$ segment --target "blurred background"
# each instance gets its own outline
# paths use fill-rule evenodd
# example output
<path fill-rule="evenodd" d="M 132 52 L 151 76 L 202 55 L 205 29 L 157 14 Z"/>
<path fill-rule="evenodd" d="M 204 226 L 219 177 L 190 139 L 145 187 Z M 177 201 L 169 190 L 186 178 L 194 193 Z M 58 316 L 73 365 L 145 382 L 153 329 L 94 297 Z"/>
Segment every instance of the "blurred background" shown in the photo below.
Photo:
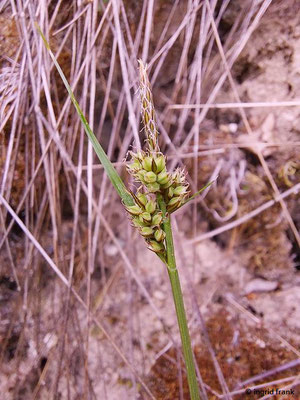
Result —
<path fill-rule="evenodd" d="M 266 393 L 272 389 L 294 390 L 294 398 L 300 397 L 300 305 L 299 199 L 300 181 L 300 9 L 298 0 L 170 0 L 44 1 L 0 0 L 0 7 L 0 269 L 0 391 L 2 399 L 189 399 L 172 296 L 165 267 L 155 255 L 147 250 L 144 241 L 132 227 L 116 193 L 107 178 L 86 137 L 75 110 L 35 27 L 36 21 L 47 38 L 94 132 L 128 186 L 133 187 L 123 163 L 129 151 L 145 141 L 140 121 L 138 58 L 147 63 L 160 132 L 160 146 L 167 156 L 169 169 L 185 166 L 192 194 L 213 179 L 214 184 L 173 216 L 175 246 L 197 366 L 202 399 L 245 399 L 245 387 L 253 388 L 247 399 L 286 398 Z"/>

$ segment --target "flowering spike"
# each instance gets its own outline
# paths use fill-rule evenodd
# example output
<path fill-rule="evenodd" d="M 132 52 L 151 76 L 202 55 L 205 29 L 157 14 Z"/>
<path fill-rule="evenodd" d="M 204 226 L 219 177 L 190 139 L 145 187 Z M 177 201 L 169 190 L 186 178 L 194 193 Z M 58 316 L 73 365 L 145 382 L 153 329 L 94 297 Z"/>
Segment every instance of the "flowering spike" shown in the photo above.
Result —
<path fill-rule="evenodd" d="M 142 115 L 143 123 L 145 128 L 149 149 L 150 151 L 159 152 L 158 141 L 158 133 L 152 95 L 150 84 L 146 71 L 147 65 L 145 67 L 142 60 L 138 60 L 139 64 L 140 78 L 140 93 L 142 109 L 141 111 Z"/>
<path fill-rule="evenodd" d="M 175 211 L 184 203 L 188 193 L 188 185 L 184 170 L 180 168 L 171 173 L 168 172 L 166 166 L 166 158 L 160 151 L 158 144 L 158 133 L 155 113 L 151 89 L 145 65 L 139 60 L 140 80 L 140 89 L 141 109 L 142 119 L 147 138 L 147 147 L 146 151 L 140 150 L 136 152 L 130 152 L 132 160 L 127 169 L 134 179 L 140 185 L 136 194 L 132 193 L 136 205 L 126 209 L 131 215 L 133 225 L 138 228 L 140 233 L 145 239 L 150 249 L 161 255 L 167 252 L 164 241 L 166 236 L 163 226 L 165 220 L 158 204 L 157 199 L 159 193 L 166 203 L 167 210 L 166 215 Z"/>

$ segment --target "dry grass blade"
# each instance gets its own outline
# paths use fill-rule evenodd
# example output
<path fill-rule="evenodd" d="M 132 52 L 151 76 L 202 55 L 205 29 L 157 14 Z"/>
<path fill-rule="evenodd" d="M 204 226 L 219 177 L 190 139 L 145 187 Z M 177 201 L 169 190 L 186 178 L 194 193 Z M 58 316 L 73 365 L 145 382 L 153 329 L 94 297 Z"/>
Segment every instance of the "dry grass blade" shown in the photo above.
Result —
<path fill-rule="evenodd" d="M 62 79 L 72 101 L 81 120 L 88 137 L 91 142 L 96 153 L 100 161 L 103 165 L 112 183 L 123 201 L 125 205 L 134 205 L 132 197 L 125 187 L 123 182 L 117 172 L 108 158 L 102 147 L 99 143 L 82 112 L 80 107 L 66 79 L 64 74 L 56 60 L 53 54 L 45 37 L 39 27 L 37 25 L 37 28 L 52 59 Z"/>
<path fill-rule="evenodd" d="M 236 220 L 221 227 L 201 235 L 199 235 L 195 238 L 189 241 L 189 243 L 196 243 L 203 240 L 214 237 L 235 227 L 240 225 L 250 219 L 261 213 L 265 210 L 271 207 L 282 199 L 287 197 L 293 194 L 297 194 L 300 189 L 300 183 L 289 189 L 281 194 L 273 200 L 268 201 L 256 209 L 243 216 Z"/>
<path fill-rule="evenodd" d="M 162 399 L 189 398 L 186 374 L 176 323 L 167 273 L 160 260 L 145 248 L 145 241 L 130 225 L 122 204 L 86 136 L 91 130 L 107 155 L 106 165 L 121 195 L 130 203 L 140 188 L 128 174 L 124 165 L 131 153 L 145 147 L 144 141 L 153 121 L 159 134 L 151 139 L 153 148 L 160 148 L 167 157 L 166 171 L 185 168 L 185 176 L 192 194 L 218 176 L 218 180 L 172 216 L 179 265 L 201 399 L 244 399 L 247 384 L 261 393 L 269 388 L 292 389 L 299 398 L 299 264 L 299 216 L 300 170 L 299 157 L 300 91 L 297 78 L 299 39 L 295 0 L 236 0 L 140 1 L 133 4 L 130 0 L 65 2 L 60 0 L 47 2 L 0 0 L 0 266 L 0 391 L 7 400 L 50 398 L 128 399 L 141 397 Z M 147 64 L 156 112 L 145 103 L 143 119 L 140 115 L 138 59 Z M 160 241 L 164 235 L 160 225 L 143 229 L 148 246 L 153 234 Z M 74 107 L 56 68 L 57 61 L 77 102 Z M 52 51 L 50 58 L 34 23 L 40 26 Z M 84 129 L 78 114 L 88 122 Z M 140 121 L 148 127 L 141 129 Z"/>
<path fill-rule="evenodd" d="M 70 284 L 68 280 L 59 269 L 40 244 L 31 233 L 9 205 L 4 198 L 0 194 L 0 201 L 2 204 L 12 216 L 26 235 L 32 242 L 37 249 L 45 259 L 50 266 L 66 287 L 70 288 Z M 132 367 L 117 345 L 113 340 L 102 324 L 99 322 L 95 316 L 91 315 L 91 319 L 96 323 L 106 337 L 122 359 L 139 381 L 151 399 L 155 399 L 147 386 L 139 375 Z M 71 291 L 74 296 L 79 303 L 88 311 L 88 307 L 86 304 L 75 290 L 71 286 Z"/>

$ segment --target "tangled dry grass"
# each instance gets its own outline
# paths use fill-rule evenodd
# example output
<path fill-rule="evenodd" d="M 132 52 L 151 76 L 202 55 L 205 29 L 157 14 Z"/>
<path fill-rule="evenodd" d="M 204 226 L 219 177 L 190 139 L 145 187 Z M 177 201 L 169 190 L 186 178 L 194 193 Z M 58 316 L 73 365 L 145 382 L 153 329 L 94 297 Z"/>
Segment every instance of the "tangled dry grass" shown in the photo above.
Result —
<path fill-rule="evenodd" d="M 137 62 L 139 58 L 148 63 L 160 135 L 160 147 L 168 156 L 169 168 L 186 165 L 190 187 L 193 192 L 218 175 L 218 181 L 197 200 L 175 216 L 181 269 L 184 276 L 190 323 L 199 366 L 199 382 L 203 399 L 235 399 L 242 395 L 246 384 L 297 388 L 299 384 L 299 256 L 299 224 L 300 154 L 299 150 L 300 94 L 299 76 L 300 58 L 299 7 L 294 0 L 201 1 L 125 0 L 64 2 L 60 1 L 0 0 L 0 142 L 0 246 L 1 250 L 0 295 L 1 391 L 5 399 L 71 399 L 168 398 L 166 392 L 177 398 L 186 399 L 185 378 L 176 344 L 175 315 L 168 300 L 169 290 L 163 268 L 147 254 L 143 242 L 138 239 L 95 157 L 74 109 L 35 28 L 36 21 L 47 37 L 95 134 L 122 175 L 132 185 L 122 162 L 130 149 L 142 148 L 144 137 L 140 131 Z M 251 324 L 264 325 L 263 333 L 257 333 Z M 256 358 L 247 357 L 247 350 L 256 352 Z M 239 377 L 234 361 L 244 371 Z"/>

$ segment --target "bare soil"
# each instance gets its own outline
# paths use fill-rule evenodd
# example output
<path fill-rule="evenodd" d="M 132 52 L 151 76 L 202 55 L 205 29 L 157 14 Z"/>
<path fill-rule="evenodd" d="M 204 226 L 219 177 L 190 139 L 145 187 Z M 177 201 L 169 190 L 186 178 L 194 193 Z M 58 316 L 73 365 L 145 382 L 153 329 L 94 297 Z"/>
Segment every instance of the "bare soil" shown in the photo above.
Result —
<path fill-rule="evenodd" d="M 193 66 L 208 65 L 202 84 L 201 104 L 206 102 L 224 70 L 219 51 L 214 41 L 205 48 L 202 63 L 197 59 L 202 5 L 195 16 L 195 29 L 181 31 L 170 50 L 165 47 L 159 58 L 166 57 L 153 82 L 153 94 L 159 117 L 165 128 L 161 141 L 172 166 L 175 144 L 186 167 L 192 190 L 206 184 L 215 173 L 219 180 L 193 205 L 187 205 L 173 217 L 176 252 L 195 355 L 208 400 L 217 399 L 231 391 L 233 399 L 245 399 L 245 387 L 295 390 L 293 397 L 272 395 L 274 399 L 300 399 L 299 373 L 300 345 L 300 251 L 292 224 L 300 232 L 299 190 L 286 197 L 283 206 L 278 202 L 240 224 L 239 219 L 275 198 L 274 184 L 280 194 L 300 184 L 300 107 L 282 104 L 300 99 L 300 45 L 299 6 L 296 1 L 275 1 L 271 3 L 239 56 L 230 68 L 236 91 L 235 95 L 227 78 L 212 103 L 237 103 L 237 94 L 241 103 L 256 103 L 241 113 L 238 107 L 210 108 L 200 124 L 199 135 L 184 146 L 185 140 L 196 125 L 197 110 L 189 110 L 185 118 L 183 109 L 168 109 L 171 104 L 197 103 L 196 97 L 188 98 L 189 85 L 193 78 Z M 17 214 L 68 280 L 71 259 L 73 267 L 73 286 L 98 320 L 98 325 L 68 291 L 16 222 L 12 228 L 0 251 L 0 397 L 5 400 L 50 399 L 149 399 L 137 377 L 141 377 L 157 400 L 189 399 L 185 372 L 180 356 L 178 331 L 167 272 L 157 257 L 146 249 L 144 242 L 130 226 L 125 212 L 107 182 L 104 190 L 97 250 L 92 261 L 88 219 L 90 204 L 83 193 L 75 207 L 78 181 L 88 184 L 86 169 L 79 178 L 74 175 L 55 142 L 49 150 L 50 183 L 46 176 L 46 167 L 37 174 L 34 187 L 26 201 Z M 3 172 L 12 145 L 11 162 L 3 194 L 13 209 L 17 209 L 29 179 L 43 152 L 36 124 L 39 110 L 51 122 L 46 95 L 42 92 L 39 109 L 33 108 L 33 92 L 29 90 L 28 99 L 21 98 L 24 119 L 12 143 L 13 117 L 9 118 L 1 133 L 0 167 Z M 122 161 L 133 144 L 125 99 L 118 109 L 118 102 L 123 93 L 123 75 L 118 52 L 107 109 L 99 139 L 114 161 Z M 0 14 L 1 69 L 3 81 L 2 98 L 10 90 L 11 99 L 0 109 L 2 121 L 14 97 L 16 86 L 8 71 L 21 43 L 20 23 L 21 13 L 18 8 L 16 21 L 8 2 Z M 228 61 L 235 49 L 233 44 L 245 33 L 247 14 L 253 23 L 259 6 L 253 1 L 231 1 L 223 12 L 221 2 L 217 2 L 214 17 L 220 16 L 218 31 Z M 173 1 L 154 1 L 148 61 L 177 31 L 189 5 L 182 2 L 172 11 Z M 99 64 L 96 76 L 97 94 L 95 120 L 99 123 L 108 83 L 116 30 L 113 14 L 109 13 L 111 20 L 105 22 L 102 39 L 96 42 Z M 60 134 L 74 164 L 87 161 L 87 145 L 82 140 L 76 117 L 70 112 L 65 114 Z M 127 49 L 132 49 L 128 30 L 135 39 L 139 32 L 139 22 L 149 3 L 125 1 L 121 29 Z M 73 76 L 72 43 L 78 45 L 85 18 L 79 17 L 78 24 L 59 59 L 69 78 Z M 52 29 L 51 45 L 57 51 L 65 33 L 55 33 L 76 15 L 65 4 Z M 58 115 L 66 97 L 64 89 L 59 83 L 53 90 L 54 113 Z M 98 204 L 104 173 L 94 168 L 92 197 Z M 2 207 L 0 223 L 1 241 L 13 217 Z M 127 58 L 129 83 L 135 88 L 134 63 Z M 81 78 L 77 95 L 91 86 Z M 119 356 L 112 341 L 125 356 L 131 368 Z M 258 399 L 264 396 L 253 391 L 246 399 Z M 235 224 L 219 235 L 216 230 L 231 223 Z M 194 153 L 195 149 L 200 152 L 196 160 L 184 153 Z M 52 225 L 53 217 L 58 225 L 57 239 Z M 47 191 L 53 185 L 53 205 Z M 93 208 L 92 224 L 95 229 L 96 213 Z M 212 354 L 221 371 L 218 377 Z M 48 11 L 51 16 L 56 5 L 52 4 Z M 29 25 L 29 12 L 26 8 L 25 19 Z M 91 5 L 86 1 L 78 12 Z M 282 102 L 276 107 L 265 103 Z M 168 18 L 174 10 L 174 15 L 168 26 Z M 160 43 L 160 37 L 166 25 L 166 31 Z M 125 168 L 119 171 L 127 179 Z M 36 34 L 29 26 L 30 37 Z M 142 44 L 146 35 L 142 28 Z M 53 82 L 60 79 L 53 73 Z M 100 325 L 109 333 L 107 338 Z M 133 101 L 138 99 L 132 90 Z"/>

